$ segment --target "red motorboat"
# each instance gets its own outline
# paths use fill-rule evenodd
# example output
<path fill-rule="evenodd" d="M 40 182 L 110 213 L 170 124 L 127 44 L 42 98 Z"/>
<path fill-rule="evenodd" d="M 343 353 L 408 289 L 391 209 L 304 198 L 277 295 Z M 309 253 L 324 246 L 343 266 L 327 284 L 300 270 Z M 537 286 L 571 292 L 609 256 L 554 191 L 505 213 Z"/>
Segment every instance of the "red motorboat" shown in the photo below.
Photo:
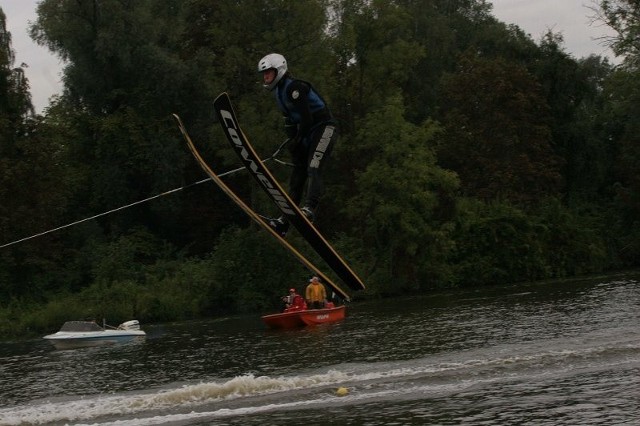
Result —
<path fill-rule="evenodd" d="M 299 315 L 302 321 L 307 325 L 314 325 L 331 322 L 336 322 L 344 319 L 346 309 L 344 305 L 336 307 L 335 306 L 322 309 L 309 309 L 305 311 L 301 311 Z"/>
<path fill-rule="evenodd" d="M 345 318 L 346 307 L 344 305 L 336 307 L 331 303 L 328 303 L 326 308 L 320 309 L 308 309 L 290 308 L 281 313 L 262 316 L 262 319 L 268 327 L 277 329 L 282 328 L 294 328 L 315 325 L 340 321 Z"/>

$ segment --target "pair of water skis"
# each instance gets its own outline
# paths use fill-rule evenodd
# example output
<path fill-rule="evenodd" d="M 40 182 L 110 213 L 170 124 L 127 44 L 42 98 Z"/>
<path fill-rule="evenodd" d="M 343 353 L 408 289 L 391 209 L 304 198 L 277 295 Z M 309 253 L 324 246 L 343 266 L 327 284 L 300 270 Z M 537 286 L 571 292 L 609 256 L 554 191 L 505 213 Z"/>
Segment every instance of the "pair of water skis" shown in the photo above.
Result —
<path fill-rule="evenodd" d="M 254 150 L 241 129 L 230 99 L 227 93 L 221 93 L 214 102 L 214 109 L 225 134 L 234 151 L 239 156 L 245 167 L 280 210 L 282 214 L 296 229 L 301 235 L 326 263 L 329 268 L 352 290 L 361 290 L 365 288 L 362 281 L 291 199 Z M 253 210 L 232 190 L 225 183 L 212 169 L 202 157 L 190 137 L 185 126 L 178 115 L 173 114 L 190 150 L 201 167 L 217 186 L 253 220 L 276 239 L 283 247 L 295 257 L 313 274 L 319 277 L 336 295 L 345 300 L 350 300 L 349 295 L 319 268 L 311 262 L 303 255 L 283 236 L 274 230 L 266 218 Z"/>

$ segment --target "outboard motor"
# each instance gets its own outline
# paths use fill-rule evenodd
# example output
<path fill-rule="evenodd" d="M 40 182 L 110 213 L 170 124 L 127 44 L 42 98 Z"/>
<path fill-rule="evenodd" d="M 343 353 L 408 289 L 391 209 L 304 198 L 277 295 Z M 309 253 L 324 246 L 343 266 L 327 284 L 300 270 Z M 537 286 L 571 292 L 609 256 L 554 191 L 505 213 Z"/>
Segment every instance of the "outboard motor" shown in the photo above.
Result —
<path fill-rule="evenodd" d="M 131 320 L 125 322 L 121 324 L 118 328 L 124 330 L 140 330 L 140 325 L 138 320 Z"/>

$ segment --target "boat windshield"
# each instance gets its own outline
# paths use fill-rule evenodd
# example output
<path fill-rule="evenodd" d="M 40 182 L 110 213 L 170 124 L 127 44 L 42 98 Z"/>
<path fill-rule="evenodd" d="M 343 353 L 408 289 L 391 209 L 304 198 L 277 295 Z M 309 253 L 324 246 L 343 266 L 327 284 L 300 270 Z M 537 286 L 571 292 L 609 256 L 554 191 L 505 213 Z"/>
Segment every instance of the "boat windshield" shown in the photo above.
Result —
<path fill-rule="evenodd" d="M 88 321 L 66 321 L 63 325 L 59 331 L 73 331 L 78 332 L 99 331 L 104 331 L 99 325 L 94 322 Z"/>

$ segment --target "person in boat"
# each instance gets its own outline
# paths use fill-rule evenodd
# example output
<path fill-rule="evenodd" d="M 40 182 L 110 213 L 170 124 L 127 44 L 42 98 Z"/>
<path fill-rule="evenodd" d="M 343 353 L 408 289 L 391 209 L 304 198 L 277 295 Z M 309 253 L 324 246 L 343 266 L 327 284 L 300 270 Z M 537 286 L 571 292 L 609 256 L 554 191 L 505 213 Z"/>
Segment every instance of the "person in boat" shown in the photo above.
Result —
<path fill-rule="evenodd" d="M 318 204 L 323 191 L 323 185 L 321 174 L 338 137 L 338 132 L 335 121 L 325 101 L 310 83 L 293 77 L 289 72 L 287 62 L 282 54 L 273 53 L 265 56 L 258 62 L 258 71 L 263 77 L 263 86 L 274 93 L 278 107 L 284 116 L 285 129 L 288 139 L 288 146 L 294 166 L 289 183 L 289 195 L 296 204 L 300 206 L 306 183 L 306 199 L 301 209 L 309 221 L 313 222 Z M 270 226 L 281 235 L 285 236 L 290 225 L 283 215 L 278 218 L 270 220 Z"/>
<path fill-rule="evenodd" d="M 282 301 L 283 301 L 285 305 L 283 311 L 284 312 L 298 310 L 305 310 L 307 307 L 304 298 L 298 294 L 294 288 L 291 288 L 288 295 L 282 297 Z"/>
<path fill-rule="evenodd" d="M 306 289 L 306 302 L 309 309 L 321 309 L 325 307 L 327 297 L 326 290 L 323 284 L 319 282 L 319 278 L 316 275 L 310 279 Z"/>

